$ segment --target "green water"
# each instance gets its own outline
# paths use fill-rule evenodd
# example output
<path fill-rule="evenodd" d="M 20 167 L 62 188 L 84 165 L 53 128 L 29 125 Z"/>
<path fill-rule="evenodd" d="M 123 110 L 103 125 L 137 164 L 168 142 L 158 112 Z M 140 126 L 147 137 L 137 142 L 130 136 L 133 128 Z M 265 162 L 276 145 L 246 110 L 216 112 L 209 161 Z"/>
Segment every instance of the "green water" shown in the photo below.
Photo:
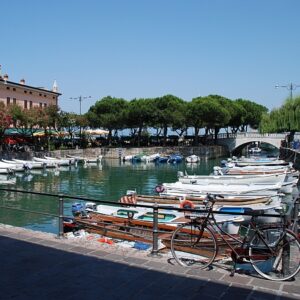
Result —
<path fill-rule="evenodd" d="M 213 166 L 220 164 L 220 158 L 215 160 L 202 160 L 200 164 L 185 164 L 184 162 L 177 164 L 132 163 L 128 162 L 124 163 L 117 160 L 104 160 L 99 164 L 92 164 L 85 166 L 81 165 L 68 167 L 61 167 L 59 171 L 48 169 L 44 171 L 40 170 L 32 170 L 30 174 L 17 173 L 17 181 L 16 185 L 5 186 L 1 184 L 0 188 L 11 188 L 21 190 L 54 194 L 56 195 L 61 193 L 73 196 L 75 198 L 65 202 L 64 215 L 71 215 L 71 206 L 79 196 L 100 200 L 105 200 L 113 202 L 117 202 L 128 190 L 135 190 L 139 194 L 155 194 L 154 190 L 155 186 L 164 182 L 173 182 L 177 180 L 177 171 L 186 171 L 190 174 L 208 174 L 212 172 Z M 51 213 L 57 215 L 58 213 L 58 204 L 57 197 L 53 197 L 18 193 L 5 191 L 0 191 L 0 206 L 4 206 L 26 210 Z M 57 233 L 58 229 L 58 220 L 54 217 L 9 209 L 0 208 L 0 223 L 3 223 L 48 232 Z"/>

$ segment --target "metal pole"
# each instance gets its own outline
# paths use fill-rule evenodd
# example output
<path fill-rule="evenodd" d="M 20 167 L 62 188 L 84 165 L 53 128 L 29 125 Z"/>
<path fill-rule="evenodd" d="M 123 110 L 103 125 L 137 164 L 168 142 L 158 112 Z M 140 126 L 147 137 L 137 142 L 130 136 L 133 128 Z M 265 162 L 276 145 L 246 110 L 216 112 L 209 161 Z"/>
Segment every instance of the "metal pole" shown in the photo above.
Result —
<path fill-rule="evenodd" d="M 58 238 L 63 238 L 64 234 L 63 225 L 63 217 L 64 207 L 63 194 L 59 194 L 59 214 L 58 212 L 59 218 L 58 217 L 59 221 L 59 227 Z"/>
<path fill-rule="evenodd" d="M 148 255 L 158 257 L 162 256 L 158 253 L 158 205 L 156 202 L 153 207 L 153 247 L 151 253 Z"/>

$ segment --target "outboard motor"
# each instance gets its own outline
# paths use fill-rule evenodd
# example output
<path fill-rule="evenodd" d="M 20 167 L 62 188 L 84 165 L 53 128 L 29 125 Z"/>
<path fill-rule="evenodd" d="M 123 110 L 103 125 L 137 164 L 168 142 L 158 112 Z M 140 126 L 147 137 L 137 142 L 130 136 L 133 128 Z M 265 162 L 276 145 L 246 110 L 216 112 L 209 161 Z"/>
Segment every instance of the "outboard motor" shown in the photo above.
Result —
<path fill-rule="evenodd" d="M 76 204 L 72 204 L 72 213 L 74 217 L 79 216 L 87 216 L 87 213 L 86 213 L 84 205 L 80 203 L 74 203 Z"/>

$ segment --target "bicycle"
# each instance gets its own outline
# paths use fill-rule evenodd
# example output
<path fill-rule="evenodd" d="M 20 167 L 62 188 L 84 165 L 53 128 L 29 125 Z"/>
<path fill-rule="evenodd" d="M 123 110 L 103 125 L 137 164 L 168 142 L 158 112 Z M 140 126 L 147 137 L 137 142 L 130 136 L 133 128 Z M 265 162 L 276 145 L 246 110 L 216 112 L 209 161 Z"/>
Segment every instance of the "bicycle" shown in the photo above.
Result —
<path fill-rule="evenodd" d="M 231 271 L 231 276 L 233 276 L 239 263 L 250 263 L 255 271 L 264 278 L 276 281 L 282 281 L 291 279 L 300 271 L 300 242 L 296 235 L 280 222 L 273 224 L 257 225 L 257 217 L 263 215 L 264 211 L 260 210 L 252 210 L 251 217 L 244 236 L 238 235 L 233 235 L 226 232 L 218 225 L 214 216 L 214 212 L 213 208 L 218 195 L 214 195 L 208 194 L 205 203 L 206 209 L 204 214 L 200 215 L 194 214 L 189 215 L 190 221 L 179 226 L 173 233 L 171 237 L 171 253 L 178 264 L 183 266 L 202 269 L 209 267 L 216 259 L 221 246 L 230 251 L 233 267 Z"/>

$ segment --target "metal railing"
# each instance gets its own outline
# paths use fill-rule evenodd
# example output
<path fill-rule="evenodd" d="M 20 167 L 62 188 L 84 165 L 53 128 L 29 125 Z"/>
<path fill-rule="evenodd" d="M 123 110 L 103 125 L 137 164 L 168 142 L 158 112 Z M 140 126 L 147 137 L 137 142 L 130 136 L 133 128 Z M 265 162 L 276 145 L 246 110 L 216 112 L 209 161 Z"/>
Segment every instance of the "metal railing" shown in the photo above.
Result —
<path fill-rule="evenodd" d="M 159 206 L 156 202 L 154 205 L 134 204 L 115 202 L 93 199 L 85 197 L 72 196 L 63 194 L 55 194 L 36 192 L 16 189 L 0 188 L 0 191 L 12 192 L 16 193 L 46 196 L 56 199 L 58 202 L 58 210 L 56 214 L 40 211 L 36 211 L 2 205 L 0 205 L 0 208 L 20 211 L 26 213 L 32 213 L 52 217 L 58 218 L 58 229 L 57 238 L 64 238 L 64 218 L 70 218 L 64 215 L 64 209 L 65 199 L 72 200 L 87 202 L 86 201 L 115 206 L 126 207 L 138 207 L 152 209 L 153 213 L 153 224 L 151 232 L 152 232 L 152 250 L 150 255 L 155 256 L 159 256 L 158 243 L 160 231 L 158 226 L 159 222 L 159 210 L 174 210 L 183 212 L 202 213 L 206 213 L 208 210 L 198 209 L 179 208 L 172 206 Z M 299 207 L 300 206 L 299 199 L 296 199 L 294 203 L 294 207 L 288 211 L 285 215 L 271 214 L 264 214 L 260 217 L 283 217 L 285 224 L 289 224 L 292 220 L 292 228 L 295 232 L 299 230 L 297 227 Z M 252 216 L 251 212 L 230 212 L 230 215 L 234 215 L 241 216 L 239 215 Z M 215 211 L 214 214 L 221 214 L 228 215 L 229 213 L 225 211 Z"/>

